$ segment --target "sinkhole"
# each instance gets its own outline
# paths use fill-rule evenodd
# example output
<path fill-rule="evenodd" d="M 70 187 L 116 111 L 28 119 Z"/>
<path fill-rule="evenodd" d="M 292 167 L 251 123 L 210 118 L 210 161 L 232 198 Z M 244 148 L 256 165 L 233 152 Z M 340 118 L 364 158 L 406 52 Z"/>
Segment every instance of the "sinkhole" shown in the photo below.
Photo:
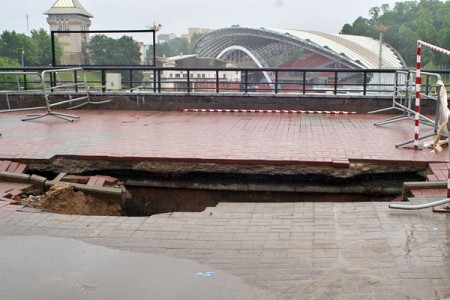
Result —
<path fill-rule="evenodd" d="M 402 169 L 395 165 L 372 172 L 353 172 L 344 174 L 328 169 L 310 169 L 295 173 L 289 172 L 273 172 L 273 169 L 262 172 L 244 172 L 240 169 L 222 171 L 184 170 L 179 169 L 161 172 L 153 170 L 147 171 L 132 169 L 95 169 L 79 172 L 78 175 L 106 174 L 117 178 L 126 191 L 127 196 L 120 202 L 121 216 L 149 216 L 162 213 L 181 212 L 200 212 L 221 202 L 246 203 L 250 202 L 261 203 L 302 202 L 355 202 L 390 201 L 400 196 L 403 183 L 414 181 L 425 181 L 424 168 Z M 53 178 L 58 175 L 54 171 L 44 170 L 34 170 L 46 178 Z M 70 198 L 63 201 L 71 201 Z"/>
<path fill-rule="evenodd" d="M 315 174 L 300 176 L 238 176 L 231 174 L 208 174 L 208 176 L 187 176 L 183 179 L 177 178 L 147 178 L 127 179 L 124 184 L 132 197 L 124 202 L 123 208 L 128 216 L 147 216 L 160 213 L 181 212 L 200 212 L 221 202 L 246 203 L 244 202 L 265 203 L 298 202 L 355 202 L 390 201 L 400 196 L 403 182 L 412 181 L 424 181 L 424 177 L 416 173 L 385 173 L 360 175 L 349 178 L 336 178 Z"/>

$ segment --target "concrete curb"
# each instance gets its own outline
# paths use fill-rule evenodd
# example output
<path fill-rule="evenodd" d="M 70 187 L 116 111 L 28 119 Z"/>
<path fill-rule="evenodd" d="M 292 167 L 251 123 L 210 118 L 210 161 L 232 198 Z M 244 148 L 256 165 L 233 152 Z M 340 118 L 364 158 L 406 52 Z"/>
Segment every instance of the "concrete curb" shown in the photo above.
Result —
<path fill-rule="evenodd" d="M 3 180 L 18 183 L 30 183 L 30 179 L 31 175 L 27 174 L 17 173 L 8 172 L 4 171 L 1 171 L 0 174 L 0 179 Z"/>
<path fill-rule="evenodd" d="M 57 180 L 48 180 L 47 178 L 37 175 L 33 175 L 0 171 L 0 181 L 6 181 L 18 183 L 24 183 L 31 184 L 45 192 L 53 186 L 64 182 Z M 75 183 L 66 183 L 74 187 L 75 190 L 90 194 L 92 194 L 105 197 L 107 202 L 123 202 L 126 194 L 122 188 L 97 186 L 93 186 Z"/>

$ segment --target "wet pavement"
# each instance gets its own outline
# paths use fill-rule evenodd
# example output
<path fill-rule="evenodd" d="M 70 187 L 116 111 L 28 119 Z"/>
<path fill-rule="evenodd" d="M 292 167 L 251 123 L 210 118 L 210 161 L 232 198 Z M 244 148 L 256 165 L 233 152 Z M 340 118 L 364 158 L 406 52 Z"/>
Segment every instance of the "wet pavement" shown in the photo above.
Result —
<path fill-rule="evenodd" d="M 3 212 L 0 216 L 1 279 L 0 299 L 18 299 L 31 293 L 43 293 L 45 299 L 60 299 L 59 294 L 65 292 L 75 297 L 87 295 L 104 299 L 119 299 L 126 293 L 128 299 L 266 299 L 382 299 L 444 299 L 450 297 L 450 215 L 434 213 L 429 209 L 418 211 L 401 211 L 389 209 L 386 202 L 354 203 L 221 203 L 200 213 L 177 212 L 146 217 L 108 217 L 63 215 L 23 211 Z M 434 200 L 431 198 L 415 198 L 414 203 Z M 199 276 L 199 272 L 216 272 L 210 277 Z M 87 246 L 81 242 L 106 248 Z M 164 295 L 167 285 L 170 290 Z M 148 296 L 140 297 L 148 291 Z"/>
<path fill-rule="evenodd" d="M 0 299 L 59 299 L 63 298 L 84 299 L 424 299 L 445 299 L 450 297 L 450 215 L 433 213 L 431 209 L 416 211 L 401 211 L 389 209 L 386 202 L 340 203 L 228 203 L 224 202 L 199 213 L 176 212 L 145 217 L 111 217 L 58 215 L 5 206 L 0 211 Z M 374 163 L 405 162 L 448 162 L 448 153 L 433 154 L 428 151 L 397 149 L 394 144 L 410 139 L 414 131 L 412 122 L 401 122 L 377 128 L 372 124 L 386 117 L 378 115 L 339 116 L 272 114 L 222 114 L 167 112 L 93 111 L 76 111 L 82 118 L 72 123 L 52 118 L 29 122 L 21 122 L 24 113 L 1 114 L 0 159 L 45 160 L 61 154 L 75 158 L 93 158 L 110 160 L 143 159 L 150 160 L 175 159 L 179 161 L 200 162 L 287 164 L 306 163 L 343 167 L 354 159 Z M 438 200 L 441 196 L 420 196 L 413 199 L 414 204 Z"/>
<path fill-rule="evenodd" d="M 245 284 L 237 277 L 196 262 L 189 260 L 148 253 L 136 253 L 96 246 L 71 239 L 29 236 L 0 236 L 0 295 L 1 299 L 140 299 L 279 299 L 268 292 Z"/>
<path fill-rule="evenodd" d="M 374 163 L 394 161 L 409 162 L 437 162 L 448 161 L 448 154 L 444 151 L 437 155 L 427 150 L 421 151 L 398 149 L 394 145 L 414 138 L 414 125 L 412 121 L 403 121 L 379 127 L 373 126 L 375 122 L 385 119 L 388 115 L 303 115 L 284 113 L 198 113 L 176 112 L 126 111 L 75 111 L 81 118 L 72 123 L 52 117 L 47 117 L 39 120 L 22 122 L 25 112 L 4 113 L 0 115 L 0 127 L 3 133 L 0 139 L 0 159 L 50 159 L 56 155 L 84 158 L 119 160 L 124 159 L 167 160 L 174 159 L 178 161 L 197 162 L 256 163 L 281 164 L 305 162 L 312 164 L 337 164 L 350 160 L 363 160 Z M 424 125 L 421 129 L 421 134 L 430 133 L 431 128 Z"/>

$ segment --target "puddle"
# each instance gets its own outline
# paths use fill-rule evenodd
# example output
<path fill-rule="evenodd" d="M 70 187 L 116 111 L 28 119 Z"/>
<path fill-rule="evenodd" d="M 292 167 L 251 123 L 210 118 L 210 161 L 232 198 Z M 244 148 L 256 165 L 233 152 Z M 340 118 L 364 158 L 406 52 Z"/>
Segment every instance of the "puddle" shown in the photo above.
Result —
<path fill-rule="evenodd" d="M 6 236 L 0 238 L 0 298 L 6 299 L 150 299 L 279 299 L 267 292 L 243 283 L 239 278 L 190 260 L 173 258 L 154 254 L 123 251 L 87 244 L 76 240 L 48 237 Z M 206 274 L 211 276 L 201 276 L 197 274 Z"/>

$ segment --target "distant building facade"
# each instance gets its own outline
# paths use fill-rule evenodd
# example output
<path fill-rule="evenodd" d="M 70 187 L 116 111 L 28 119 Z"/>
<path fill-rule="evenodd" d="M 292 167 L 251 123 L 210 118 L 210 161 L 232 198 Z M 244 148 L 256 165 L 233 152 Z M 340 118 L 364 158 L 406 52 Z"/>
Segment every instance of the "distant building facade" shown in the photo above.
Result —
<path fill-rule="evenodd" d="M 188 28 L 188 32 L 187 34 L 183 34 L 179 37 L 188 39 L 190 41 L 195 34 L 204 34 L 208 33 L 212 31 L 212 29 L 206 28 Z M 175 33 L 172 33 L 168 34 L 159 34 L 158 37 L 158 42 L 161 43 L 167 42 L 178 37 Z"/>
<path fill-rule="evenodd" d="M 160 76 L 162 89 L 167 92 L 186 92 L 188 88 L 188 75 L 189 77 L 189 88 L 191 92 L 216 92 L 216 85 L 218 81 L 221 92 L 235 92 L 239 91 L 241 82 L 241 71 L 231 69 L 234 65 L 215 58 L 198 58 L 196 54 L 190 55 L 182 55 L 164 58 L 157 58 L 157 66 L 168 68 L 174 68 L 173 70 L 167 69 L 161 72 Z M 214 70 L 210 71 L 209 68 L 231 68 L 230 70 L 217 72 Z M 201 70 L 190 70 L 189 72 L 175 69 L 176 68 L 196 68 Z M 151 78 L 153 75 L 153 71 L 148 73 Z"/>
<path fill-rule="evenodd" d="M 182 34 L 181 37 L 188 39 L 190 42 L 192 38 L 195 34 L 204 34 L 208 33 L 212 31 L 212 29 L 206 28 L 188 28 L 188 33 L 186 34 Z"/>
<path fill-rule="evenodd" d="M 48 16 L 47 21 L 51 31 L 89 31 L 91 23 L 90 18 L 94 18 L 92 14 L 85 10 L 78 0 L 57 0 L 51 8 L 43 13 Z M 89 33 L 62 33 L 56 35 L 59 45 L 63 47 L 63 52 L 60 58 L 60 64 L 65 65 L 80 65 L 89 64 L 89 56 L 86 47 L 89 37 Z"/>
<path fill-rule="evenodd" d="M 146 65 L 147 57 L 147 51 L 149 47 L 150 46 L 143 43 L 144 42 L 134 41 L 135 43 L 139 48 L 139 49 L 141 56 L 140 55 L 141 59 L 140 64 L 142 65 Z"/>
<path fill-rule="evenodd" d="M 164 43 L 176 38 L 178 36 L 174 33 L 169 33 L 171 34 L 159 34 L 158 37 L 158 42 L 160 43 Z"/>

